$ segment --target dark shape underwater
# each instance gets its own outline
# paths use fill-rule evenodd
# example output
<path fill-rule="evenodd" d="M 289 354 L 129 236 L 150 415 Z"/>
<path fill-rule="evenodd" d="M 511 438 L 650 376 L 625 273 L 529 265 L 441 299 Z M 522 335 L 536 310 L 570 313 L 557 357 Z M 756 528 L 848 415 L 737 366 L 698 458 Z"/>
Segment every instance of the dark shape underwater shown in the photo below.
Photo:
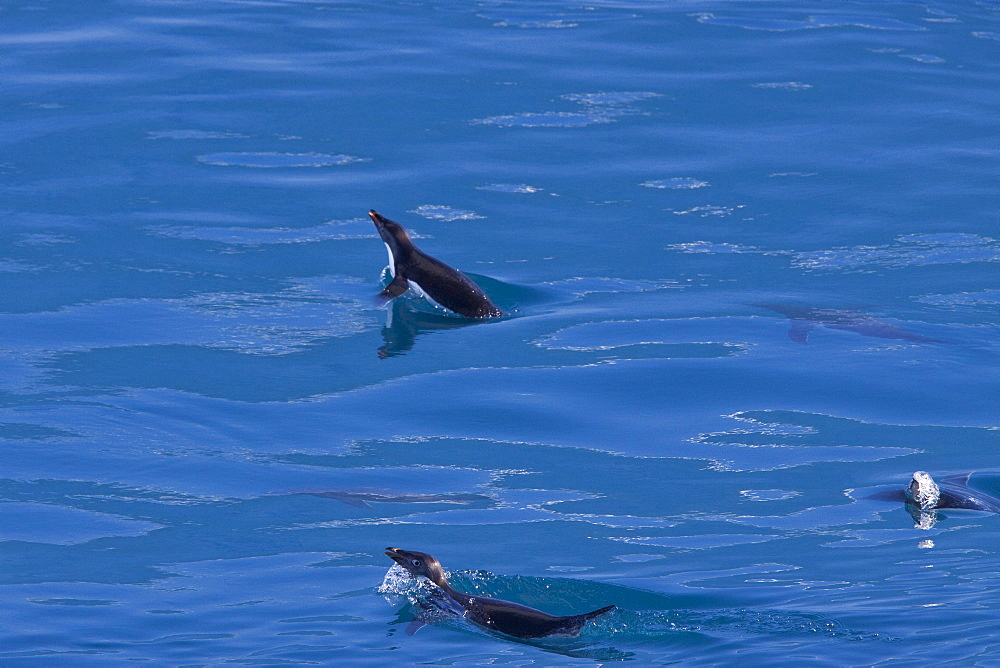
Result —
<path fill-rule="evenodd" d="M 790 319 L 789 337 L 795 342 L 807 344 L 809 332 L 818 326 L 853 332 L 870 337 L 903 340 L 918 343 L 948 343 L 942 340 L 924 337 L 885 320 L 844 309 L 812 308 L 791 304 L 769 303 L 754 303 L 749 305 L 770 310 L 781 314 Z"/>

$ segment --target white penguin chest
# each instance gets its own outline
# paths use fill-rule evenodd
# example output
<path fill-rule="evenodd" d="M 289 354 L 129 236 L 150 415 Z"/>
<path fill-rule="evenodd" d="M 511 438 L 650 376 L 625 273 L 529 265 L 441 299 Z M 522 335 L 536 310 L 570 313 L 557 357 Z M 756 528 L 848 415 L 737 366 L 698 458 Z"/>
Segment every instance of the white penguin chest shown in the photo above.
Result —
<path fill-rule="evenodd" d="M 388 257 L 388 268 L 392 277 L 395 278 L 395 262 L 393 253 L 391 249 L 388 244 L 384 244 L 387 251 Z"/>
<path fill-rule="evenodd" d="M 443 308 L 429 296 L 427 292 L 414 280 L 408 278 L 409 290 L 417 297 L 422 297 L 426 299 L 436 306 Z M 388 244 L 384 244 L 386 248 L 388 257 L 388 267 L 390 274 L 393 279 L 396 277 L 395 260 L 393 252 Z"/>

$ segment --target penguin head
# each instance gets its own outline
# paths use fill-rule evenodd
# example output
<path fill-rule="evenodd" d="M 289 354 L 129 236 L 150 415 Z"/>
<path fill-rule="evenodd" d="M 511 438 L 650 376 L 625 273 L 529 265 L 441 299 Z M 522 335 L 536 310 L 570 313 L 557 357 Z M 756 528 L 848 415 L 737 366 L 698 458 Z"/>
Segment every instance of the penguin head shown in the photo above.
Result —
<path fill-rule="evenodd" d="M 917 471 L 913 474 L 911 482 L 907 490 L 907 495 L 923 510 L 931 509 L 936 507 L 940 498 L 940 490 L 938 486 L 930 475 L 923 471 Z"/>
<path fill-rule="evenodd" d="M 386 555 L 414 576 L 423 576 L 440 586 L 446 582 L 443 569 L 437 559 L 431 555 L 421 552 L 404 550 L 399 548 L 388 547 L 384 550 Z"/>
<path fill-rule="evenodd" d="M 412 247 L 412 242 L 406 230 L 399 224 L 378 214 L 375 210 L 370 210 L 369 215 L 373 221 L 380 236 L 385 243 L 394 251 L 399 249 Z"/>

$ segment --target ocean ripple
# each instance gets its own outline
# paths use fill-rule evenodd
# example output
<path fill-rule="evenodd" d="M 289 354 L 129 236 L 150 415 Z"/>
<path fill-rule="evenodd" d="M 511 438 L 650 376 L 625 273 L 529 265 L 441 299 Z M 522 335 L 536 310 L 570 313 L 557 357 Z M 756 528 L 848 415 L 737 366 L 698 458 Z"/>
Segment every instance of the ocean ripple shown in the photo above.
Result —
<path fill-rule="evenodd" d="M 363 158 L 344 154 L 332 155 L 316 153 L 244 152 L 222 152 L 197 156 L 198 161 L 207 164 L 219 166 L 231 166 L 261 168 L 280 168 L 319 167 L 341 165 L 367 161 Z"/>

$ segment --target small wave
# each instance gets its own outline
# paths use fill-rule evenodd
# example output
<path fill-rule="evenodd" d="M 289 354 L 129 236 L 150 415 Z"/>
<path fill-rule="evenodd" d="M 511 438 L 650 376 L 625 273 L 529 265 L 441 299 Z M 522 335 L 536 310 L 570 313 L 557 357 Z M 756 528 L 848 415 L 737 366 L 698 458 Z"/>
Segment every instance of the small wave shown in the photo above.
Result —
<path fill-rule="evenodd" d="M 895 268 L 932 265 L 995 261 L 1000 260 L 1000 243 L 993 239 L 972 234 L 956 233 L 934 233 L 930 234 L 912 234 L 898 237 L 894 243 L 880 246 L 857 246 L 849 248 L 803 252 L 794 255 L 793 265 L 807 269 L 856 269 L 872 266 Z"/>
<path fill-rule="evenodd" d="M 786 500 L 801 495 L 801 492 L 795 491 L 790 491 L 774 489 L 768 490 L 741 490 L 740 494 L 754 501 L 762 502 Z"/>
<path fill-rule="evenodd" d="M 555 29 L 574 28 L 579 26 L 578 22 L 570 21 L 559 19 L 544 21 L 517 21 L 513 22 L 507 21 L 501 21 L 491 24 L 495 27 L 513 27 L 529 29 Z"/>
<path fill-rule="evenodd" d="M 250 138 L 250 135 L 232 132 L 191 130 L 165 130 L 163 131 L 151 131 L 147 132 L 147 138 L 156 140 L 161 139 L 190 140 L 221 139 L 245 139 Z"/>
<path fill-rule="evenodd" d="M 66 244 L 77 243 L 77 241 L 69 236 L 52 233 L 27 233 L 19 235 L 15 244 L 19 246 L 46 246 L 60 244 Z"/>
<path fill-rule="evenodd" d="M 667 558 L 662 554 L 640 553 L 628 553 L 630 554 L 614 555 L 613 560 L 626 563 L 641 563 L 658 560 Z"/>
<path fill-rule="evenodd" d="M 38 266 L 30 265 L 21 262 L 10 260 L 0 260 L 0 273 L 13 273 L 36 272 L 42 271 L 42 268 Z"/>
<path fill-rule="evenodd" d="M 149 229 L 160 235 L 174 238 L 193 239 L 251 246 L 270 244 L 312 243 L 320 241 L 357 239 L 375 236 L 368 225 L 363 225 L 362 219 L 332 220 L 316 226 L 297 228 L 285 227 L 271 228 L 174 226 L 165 225 Z"/>
<path fill-rule="evenodd" d="M 770 435 L 800 436 L 817 434 L 818 430 L 812 426 L 799 424 L 791 421 L 782 422 L 776 421 L 765 421 L 764 418 L 783 417 L 779 415 L 773 416 L 765 412 L 752 413 L 748 411 L 735 413 L 727 416 L 751 427 L 742 427 L 736 431 L 718 433 L 734 433 L 745 434 L 750 433 Z M 798 417 L 794 413 L 792 417 Z"/>
<path fill-rule="evenodd" d="M 768 89 L 791 90 L 795 91 L 806 90 L 813 88 L 812 84 L 807 84 L 802 82 L 791 81 L 787 82 L 770 82 L 751 84 L 753 88 Z"/>
<path fill-rule="evenodd" d="M 540 188 L 523 184 L 489 184 L 484 186 L 479 186 L 475 189 L 480 190 L 506 193 L 529 194 L 544 191 Z"/>
<path fill-rule="evenodd" d="M 702 218 L 711 216 L 718 217 L 725 217 L 730 215 L 738 209 L 746 208 L 746 205 L 737 205 L 733 207 L 713 205 L 704 205 L 681 211 L 672 211 L 676 215 L 682 215 L 695 214 Z"/>
<path fill-rule="evenodd" d="M 662 97 L 657 93 L 642 91 L 614 91 L 608 92 L 563 94 L 559 98 L 582 105 L 591 111 L 579 112 L 552 111 L 548 112 L 528 112 L 519 114 L 496 116 L 471 121 L 474 124 L 489 124 L 507 127 L 581 127 L 589 125 L 615 122 L 620 117 L 639 113 L 631 107 L 634 103 L 656 97 Z"/>
<path fill-rule="evenodd" d="M 710 549 L 740 545 L 766 542 L 784 537 L 776 534 L 701 534 L 688 536 L 609 537 L 610 540 L 632 544 L 657 546 L 688 550 Z"/>
<path fill-rule="evenodd" d="M 667 179 L 645 181 L 639 185 L 645 187 L 659 189 L 696 189 L 709 186 L 708 182 L 686 177 L 676 177 Z"/>
<path fill-rule="evenodd" d="M 718 17 L 710 13 L 699 13 L 693 15 L 699 23 L 743 28 L 749 30 L 770 31 L 779 32 L 809 29 L 853 27 L 867 29 L 893 31 L 923 31 L 927 28 L 894 19 L 878 17 L 833 16 L 811 17 L 801 20 L 732 17 Z"/>
<path fill-rule="evenodd" d="M 920 63 L 931 64 L 944 63 L 945 59 L 932 54 L 899 54 L 899 57 L 910 59 Z"/>
<path fill-rule="evenodd" d="M 617 12 L 612 8 L 587 7 L 591 11 L 571 13 L 564 11 L 554 11 L 545 3 L 521 3 L 516 6 L 504 7 L 502 3 L 490 3 L 498 6 L 489 11 L 477 13 L 478 17 L 492 22 L 492 26 L 498 28 L 543 29 L 556 30 L 574 28 L 587 23 L 635 18 L 634 14 Z"/>
<path fill-rule="evenodd" d="M 856 445 L 825 445 L 820 442 L 819 429 L 804 423 L 811 418 L 811 414 L 786 411 L 770 410 L 766 411 L 744 411 L 726 417 L 741 421 L 741 425 L 728 430 L 700 434 L 690 439 L 692 443 L 711 445 L 718 453 L 711 468 L 718 471 L 765 470 L 778 470 L 815 462 L 865 462 L 912 454 L 919 451 L 911 448 Z M 776 528 L 785 528 L 784 523 L 759 524 Z"/>
<path fill-rule="evenodd" d="M 700 320 L 672 320 L 650 319 L 589 322 L 570 326 L 535 340 L 534 344 L 542 348 L 581 351 L 598 351 L 639 346 L 675 346 L 682 344 L 704 348 L 702 355 L 712 351 L 721 356 L 727 356 L 744 349 L 744 345 L 722 341 L 707 341 L 704 332 L 699 331 Z"/>
<path fill-rule="evenodd" d="M 316 153 L 242 152 L 222 152 L 197 156 L 197 160 L 205 164 L 220 166 L 231 166 L 261 168 L 282 168 L 319 167 L 341 165 L 367 161 L 363 158 L 344 154 L 332 155 Z"/>
<path fill-rule="evenodd" d="M 486 218 L 472 211 L 456 209 L 443 205 L 422 205 L 408 212 L 414 213 L 428 219 L 448 221 L 481 219 Z"/>
<path fill-rule="evenodd" d="M 88 599 L 66 598 L 52 598 L 50 599 L 27 599 L 32 603 L 42 605 L 77 606 L 98 606 L 117 605 L 119 601 L 104 599 Z"/>
<path fill-rule="evenodd" d="M 930 295 L 916 298 L 916 301 L 939 306 L 966 306 L 993 305 L 1000 304 L 1000 290 L 985 290 L 978 292 L 964 292 L 942 295 Z"/>
<path fill-rule="evenodd" d="M 576 277 L 542 284 L 548 286 L 567 289 L 575 296 L 580 297 L 596 293 L 633 293 L 644 292 L 669 288 L 681 288 L 677 281 L 668 279 L 658 280 L 634 280 L 617 278 L 597 277 Z"/>
<path fill-rule="evenodd" d="M 771 253 L 768 251 L 763 251 L 753 246 L 745 246 L 736 244 L 724 243 L 714 243 L 706 241 L 697 241 L 674 244 L 664 247 L 669 250 L 674 250 L 686 253 L 736 254 L 741 253 Z"/>
<path fill-rule="evenodd" d="M 645 91 L 619 91 L 615 92 L 606 92 L 575 94 L 564 94 L 559 98 L 583 104 L 590 105 L 626 105 L 656 97 L 662 97 L 662 95 L 657 93 Z"/>
<path fill-rule="evenodd" d="M 714 635 L 726 635 L 735 633 L 741 636 L 750 633 L 755 635 L 774 634 L 822 634 L 827 636 L 861 641 L 884 640 L 891 639 L 876 633 L 863 633 L 850 630 L 841 623 L 812 614 L 783 611 L 729 609 L 704 611 L 684 610 L 658 611 L 645 611 L 637 613 L 636 626 L 647 626 L 675 632 L 692 631 Z"/>
<path fill-rule="evenodd" d="M 59 103 L 47 103 L 29 102 L 27 103 L 23 103 L 22 106 L 35 109 L 52 110 L 63 109 L 67 106 Z"/>
<path fill-rule="evenodd" d="M 605 114 L 570 112 L 531 112 L 519 114 L 495 116 L 472 121 L 473 124 L 496 125 L 503 127 L 583 127 L 588 125 L 614 122 L 613 118 Z"/>
<path fill-rule="evenodd" d="M 7 46 L 46 45 L 73 45 L 80 46 L 86 44 L 99 42 L 112 43 L 120 43 L 129 37 L 128 33 L 110 28 L 94 26 L 74 29 L 19 33 L 9 33 L 0 36 L 0 44 Z"/>

